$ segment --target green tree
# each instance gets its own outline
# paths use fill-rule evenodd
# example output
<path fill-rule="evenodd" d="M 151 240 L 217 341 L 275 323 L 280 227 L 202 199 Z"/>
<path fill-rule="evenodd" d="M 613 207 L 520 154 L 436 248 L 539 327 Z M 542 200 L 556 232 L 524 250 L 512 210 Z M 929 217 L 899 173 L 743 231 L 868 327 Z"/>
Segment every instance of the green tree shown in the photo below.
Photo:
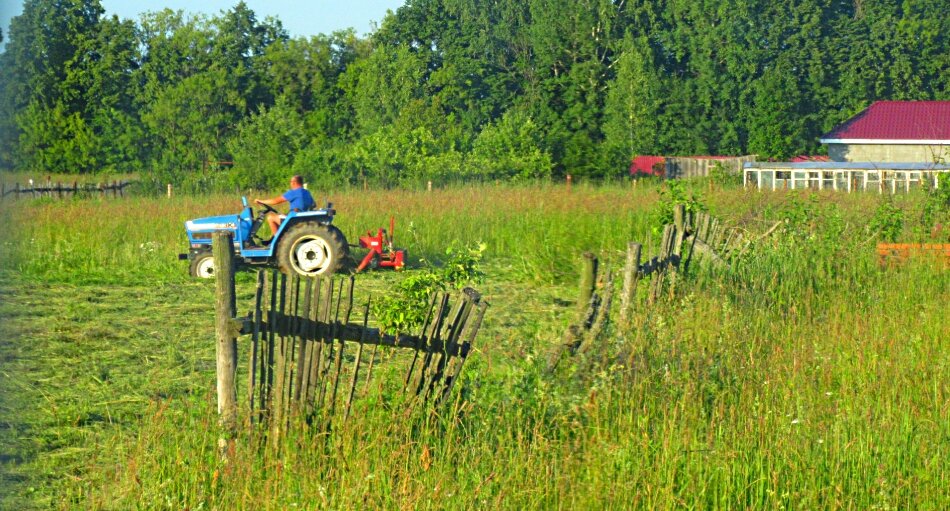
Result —
<path fill-rule="evenodd" d="M 391 125 L 411 110 L 415 113 L 425 109 L 424 79 L 427 73 L 425 60 L 418 54 L 405 47 L 391 48 L 383 46 L 375 49 L 372 54 L 349 67 L 341 80 L 341 85 L 348 103 L 352 108 L 356 133 L 365 136 L 376 132 L 386 126 Z"/>
<path fill-rule="evenodd" d="M 215 162 L 223 160 L 228 155 L 226 147 L 227 138 L 240 121 L 239 113 L 245 109 L 244 99 L 233 90 L 226 70 L 214 66 L 205 71 L 194 74 L 163 88 L 147 106 L 142 115 L 144 123 L 156 141 L 157 152 L 153 160 L 157 173 L 156 178 L 182 183 L 199 188 L 204 188 L 215 183 L 217 172 Z"/>
<path fill-rule="evenodd" d="M 496 123 L 491 123 L 484 127 L 474 142 L 473 149 L 467 162 L 470 172 L 480 178 L 493 179 L 503 179 L 516 178 L 521 179 L 550 177 L 553 165 L 550 155 L 544 152 L 540 146 L 542 134 L 531 118 L 510 110 Z"/>
<path fill-rule="evenodd" d="M 242 1 L 230 10 L 210 19 L 198 16 L 185 19 L 181 12 L 167 10 L 143 16 L 141 45 L 147 49 L 141 68 L 138 95 L 141 117 L 149 133 L 151 166 L 159 179 L 187 183 L 203 189 L 223 177 L 214 163 L 231 158 L 226 145 L 239 123 L 252 112 L 271 106 L 273 100 L 255 61 L 263 58 L 269 46 L 287 38 L 278 20 L 269 19 L 260 24 L 251 10 Z"/>
<path fill-rule="evenodd" d="M 235 136 L 228 141 L 227 146 L 229 151 L 233 156 L 234 163 L 231 174 L 231 182 L 244 188 L 251 187 L 261 189 L 277 188 L 285 183 L 293 166 L 295 156 L 305 145 L 305 133 L 303 120 L 300 115 L 289 103 L 286 99 L 279 98 L 275 105 L 269 108 L 262 107 L 260 111 L 239 123 Z"/>
<path fill-rule="evenodd" d="M 803 150 L 807 145 L 804 122 L 805 118 L 800 112 L 800 86 L 793 69 L 784 59 L 780 59 L 773 67 L 768 68 L 755 85 L 754 108 L 750 123 L 749 151 L 763 158 L 786 159 Z"/>
<path fill-rule="evenodd" d="M 133 24 L 115 19 L 100 19 L 104 9 L 96 0 L 34 0 L 25 2 L 23 13 L 11 21 L 11 38 L 0 61 L 4 71 L 0 86 L 3 92 L 1 110 L 5 119 L 0 128 L 0 155 L 5 165 L 34 170 L 61 172 L 87 172 L 128 168 L 129 160 L 138 156 L 137 144 L 131 143 L 128 134 L 138 132 L 129 91 L 130 78 L 138 59 Z"/>
<path fill-rule="evenodd" d="M 308 133 L 312 138 L 328 142 L 330 138 L 345 137 L 353 127 L 353 115 L 340 86 L 341 76 L 353 63 L 369 54 L 370 48 L 366 42 L 358 39 L 352 29 L 333 33 L 328 36 L 324 35 L 280 41 L 268 46 L 264 54 L 259 60 L 258 67 L 262 68 L 262 80 L 271 96 L 281 98 L 305 118 Z"/>
<path fill-rule="evenodd" d="M 202 183 L 223 176 L 206 163 L 228 158 L 245 147 L 231 139 L 251 137 L 261 124 L 295 133 L 302 122 L 303 139 L 266 158 L 263 145 L 250 144 L 239 160 L 258 158 L 299 169 L 325 169 L 318 174 L 335 183 L 374 177 L 391 184 L 433 176 L 470 178 L 474 169 L 489 174 L 545 174 L 549 158 L 552 172 L 597 177 L 622 170 L 634 154 L 732 154 L 753 151 L 772 158 L 818 150 L 817 137 L 876 99 L 950 99 L 950 17 L 945 16 L 946 0 L 867 1 L 835 0 L 716 0 L 564 1 L 411 0 L 386 17 L 373 37 L 361 40 L 351 31 L 290 40 L 277 19 L 260 20 L 244 1 L 214 16 L 188 17 L 170 10 L 145 14 L 138 23 L 105 18 L 98 0 L 26 0 L 23 13 L 12 21 L 0 62 L 0 167 L 82 172 L 150 168 L 164 178 Z M 287 126 L 278 126 L 271 111 L 294 112 Z M 512 119 L 531 120 L 527 134 L 510 125 Z M 516 138 L 507 147 L 499 132 Z"/>
<path fill-rule="evenodd" d="M 650 154 L 656 147 L 658 125 L 656 108 L 660 99 L 659 80 L 655 73 L 652 58 L 652 52 L 645 37 L 626 36 L 622 49 L 615 61 L 616 77 L 609 82 L 606 96 L 603 132 L 605 138 L 604 149 L 608 156 L 608 164 L 615 170 L 626 171 L 631 158 L 636 155 Z"/>

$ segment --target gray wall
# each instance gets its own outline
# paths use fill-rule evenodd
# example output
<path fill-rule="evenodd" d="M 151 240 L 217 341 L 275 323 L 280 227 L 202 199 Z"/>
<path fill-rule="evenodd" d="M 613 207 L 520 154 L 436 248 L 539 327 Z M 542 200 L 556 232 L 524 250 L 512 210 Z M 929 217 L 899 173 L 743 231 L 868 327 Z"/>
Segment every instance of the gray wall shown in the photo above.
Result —
<path fill-rule="evenodd" d="M 718 164 L 722 165 L 724 169 L 731 173 L 741 175 L 743 164 L 747 162 L 755 162 L 757 157 L 754 155 L 748 155 L 725 159 L 712 159 L 692 157 L 667 157 L 665 163 L 665 170 L 667 179 L 677 179 L 708 176 L 711 169 Z"/>
<path fill-rule="evenodd" d="M 928 145 L 898 145 L 876 144 L 828 144 L 829 157 L 832 161 L 847 162 L 908 162 L 941 163 L 938 159 L 943 158 L 943 163 L 950 162 L 950 146 Z"/>

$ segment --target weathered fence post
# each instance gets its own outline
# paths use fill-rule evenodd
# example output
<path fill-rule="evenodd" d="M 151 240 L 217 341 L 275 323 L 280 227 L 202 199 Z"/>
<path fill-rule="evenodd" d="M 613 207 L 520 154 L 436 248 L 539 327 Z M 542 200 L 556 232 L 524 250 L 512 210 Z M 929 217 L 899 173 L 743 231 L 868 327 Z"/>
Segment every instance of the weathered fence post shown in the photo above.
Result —
<path fill-rule="evenodd" d="M 634 242 L 630 242 L 627 249 L 626 260 L 624 271 L 623 289 L 621 299 L 620 324 L 624 327 L 628 325 L 633 306 L 640 274 L 640 265 L 642 245 Z"/>
<path fill-rule="evenodd" d="M 21 191 L 19 182 L 17 182 L 15 188 L 15 200 L 19 200 Z"/>
<path fill-rule="evenodd" d="M 235 429 L 237 422 L 236 383 L 237 353 L 237 340 L 232 325 L 232 320 L 236 315 L 235 288 L 233 254 L 233 238 L 231 232 L 219 231 L 213 234 L 212 242 L 216 283 L 215 315 L 216 341 L 216 365 L 218 408 L 221 424 L 229 429 Z"/>
<path fill-rule="evenodd" d="M 659 260 L 659 266 L 654 277 L 649 298 L 649 304 L 651 305 L 655 303 L 659 297 L 665 275 L 669 268 L 672 252 L 672 244 L 675 239 L 675 226 L 671 224 L 667 224 L 664 229 L 663 235 L 660 247 Z"/>
<path fill-rule="evenodd" d="M 581 275 L 577 308 L 579 322 L 582 323 L 586 322 L 586 316 L 590 307 L 590 303 L 595 289 L 598 266 L 598 259 L 592 252 L 584 252 L 581 264 Z"/>
<path fill-rule="evenodd" d="M 684 204 L 677 204 L 674 208 L 674 225 L 675 231 L 670 252 L 671 260 L 671 270 L 670 293 L 672 294 L 676 285 L 683 255 L 683 244 L 686 233 L 686 220 L 687 216 Z"/>
<path fill-rule="evenodd" d="M 562 341 L 548 356 L 547 371 L 553 373 L 566 350 L 573 354 L 581 344 L 585 334 L 593 324 L 597 311 L 594 294 L 597 280 L 598 266 L 598 257 L 591 252 L 584 252 L 580 266 L 580 275 L 579 292 L 576 311 L 577 318 L 564 333 Z"/>

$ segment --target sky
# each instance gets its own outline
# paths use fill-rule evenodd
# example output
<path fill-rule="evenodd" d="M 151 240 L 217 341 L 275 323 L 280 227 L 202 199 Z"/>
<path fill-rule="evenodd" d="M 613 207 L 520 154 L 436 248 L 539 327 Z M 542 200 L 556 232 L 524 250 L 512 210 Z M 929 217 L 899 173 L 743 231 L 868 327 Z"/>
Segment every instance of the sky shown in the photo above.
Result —
<path fill-rule="evenodd" d="M 395 10 L 404 4 L 406 0 L 244 0 L 260 21 L 267 16 L 276 16 L 292 37 L 315 35 L 321 33 L 328 34 L 338 29 L 354 28 L 358 34 L 365 35 L 375 30 L 375 26 L 381 22 L 388 10 Z M 200 13 L 214 15 L 235 5 L 240 0 L 100 0 L 107 16 L 116 15 L 138 21 L 139 13 L 162 10 L 167 7 L 176 10 L 182 10 L 188 13 Z M 23 2 L 19 0 L 0 0 L 0 25 L 3 31 L 4 43 L 0 43 L 1 48 L 7 39 L 10 20 L 22 12 Z"/>

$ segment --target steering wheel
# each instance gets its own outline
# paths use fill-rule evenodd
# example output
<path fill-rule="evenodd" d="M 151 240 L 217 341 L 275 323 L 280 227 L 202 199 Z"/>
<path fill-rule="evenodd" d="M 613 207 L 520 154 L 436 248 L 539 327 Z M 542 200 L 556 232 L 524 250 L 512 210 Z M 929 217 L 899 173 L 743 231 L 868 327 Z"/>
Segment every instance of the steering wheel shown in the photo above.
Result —
<path fill-rule="evenodd" d="M 251 228 L 251 238 L 254 244 L 263 246 L 265 243 L 258 232 L 263 224 L 267 212 L 272 212 L 279 215 L 279 212 L 271 206 L 264 203 L 259 200 L 255 200 L 254 202 L 262 207 L 257 213 Z"/>
<path fill-rule="evenodd" d="M 263 207 L 266 212 L 272 212 L 276 214 L 280 214 L 278 211 L 269 205 L 259 200 L 255 200 L 255 203 Z"/>

